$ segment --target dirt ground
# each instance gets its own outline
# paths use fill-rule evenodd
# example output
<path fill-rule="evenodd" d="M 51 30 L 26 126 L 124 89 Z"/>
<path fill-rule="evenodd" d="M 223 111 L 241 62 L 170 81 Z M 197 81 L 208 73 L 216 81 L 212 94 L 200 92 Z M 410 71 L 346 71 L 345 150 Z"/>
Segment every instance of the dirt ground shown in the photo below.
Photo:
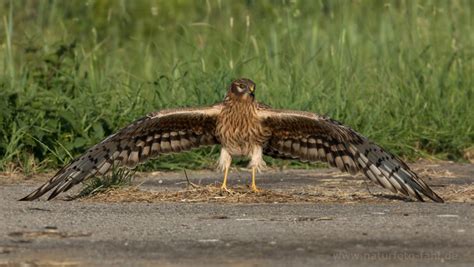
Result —
<path fill-rule="evenodd" d="M 139 173 L 131 187 L 112 190 L 91 197 L 68 201 L 67 195 L 51 201 L 20 202 L 16 201 L 47 179 L 47 174 L 27 178 L 9 174 L 0 174 L 0 266 L 88 266 L 121 265 L 136 266 L 163 265 L 174 266 L 193 265 L 202 266 L 227 264 L 236 266 L 259 265 L 286 266 L 325 265 L 354 266 L 381 265 L 436 266 L 448 263 L 460 266 L 473 266 L 474 256 L 474 165 L 466 164 L 422 162 L 412 166 L 447 203 L 415 202 L 381 189 L 361 176 L 352 177 L 332 169 L 300 170 L 269 170 L 259 175 L 256 182 L 263 192 L 255 194 L 248 190 L 249 174 L 247 170 L 233 170 L 230 179 L 231 194 L 217 189 L 221 179 L 221 173 L 209 171 L 187 171 L 187 176 L 197 187 L 190 186 L 183 172 Z"/>

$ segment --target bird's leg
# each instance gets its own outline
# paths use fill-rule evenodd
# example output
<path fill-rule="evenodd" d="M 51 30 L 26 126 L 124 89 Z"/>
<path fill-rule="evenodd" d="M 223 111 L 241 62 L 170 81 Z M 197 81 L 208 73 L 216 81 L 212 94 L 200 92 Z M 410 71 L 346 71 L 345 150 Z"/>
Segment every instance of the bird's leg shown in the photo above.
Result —
<path fill-rule="evenodd" d="M 252 177 L 251 188 L 253 192 L 257 193 L 258 192 L 262 192 L 257 188 L 256 183 L 256 167 L 254 167 L 256 166 L 252 167 Z"/>
<path fill-rule="evenodd" d="M 228 174 L 232 159 L 230 153 L 224 148 L 222 148 L 221 151 L 220 157 L 218 163 L 219 167 L 223 172 L 224 170 L 224 179 L 221 188 L 221 190 L 223 190 L 229 193 L 231 193 L 232 192 L 228 189 L 227 188 L 227 180 Z"/>
<path fill-rule="evenodd" d="M 251 156 L 251 160 L 248 167 L 251 167 L 252 173 L 252 179 L 251 188 L 253 192 L 260 192 L 256 185 L 255 178 L 256 180 L 256 172 L 258 168 L 259 172 L 266 164 L 263 160 L 262 155 L 262 147 L 260 146 L 255 146 L 253 149 Z"/>
<path fill-rule="evenodd" d="M 229 168 L 230 167 L 226 166 L 224 172 L 224 178 L 221 186 L 221 190 L 223 190 L 229 193 L 231 193 L 231 192 L 227 187 L 227 180 Z"/>

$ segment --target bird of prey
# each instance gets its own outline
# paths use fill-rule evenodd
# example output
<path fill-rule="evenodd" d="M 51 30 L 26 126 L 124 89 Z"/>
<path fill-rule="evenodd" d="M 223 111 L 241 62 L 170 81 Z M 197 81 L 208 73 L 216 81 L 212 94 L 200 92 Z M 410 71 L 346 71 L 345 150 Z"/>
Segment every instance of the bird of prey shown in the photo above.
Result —
<path fill-rule="evenodd" d="M 260 171 L 265 165 L 262 155 L 280 158 L 290 158 L 305 161 L 324 161 L 341 170 L 353 174 L 360 172 L 374 182 L 395 193 L 400 193 L 420 201 L 428 198 L 436 202 L 444 201 L 399 158 L 385 150 L 352 129 L 328 117 L 308 112 L 275 109 L 255 101 L 256 84 L 249 79 L 241 78 L 232 82 L 223 101 L 208 107 L 171 109 L 151 113 L 109 136 L 57 172 L 49 181 L 21 200 L 34 200 L 51 190 L 48 200 L 53 198 L 77 184 L 94 175 L 103 175 L 114 165 L 123 165 L 133 167 L 144 161 L 162 154 L 174 153 L 212 145 L 221 145 L 221 150 L 218 164 L 224 175 L 221 190 L 227 190 L 227 179 L 232 156 L 244 156 L 250 158 L 249 167 L 252 173 L 251 190 L 259 192 L 255 182 L 256 171 Z"/>

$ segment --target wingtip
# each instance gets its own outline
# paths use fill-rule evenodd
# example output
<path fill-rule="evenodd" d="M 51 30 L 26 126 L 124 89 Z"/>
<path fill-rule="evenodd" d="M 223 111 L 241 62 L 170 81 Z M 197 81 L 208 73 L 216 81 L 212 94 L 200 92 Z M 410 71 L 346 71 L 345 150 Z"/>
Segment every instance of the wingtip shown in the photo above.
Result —
<path fill-rule="evenodd" d="M 36 196 L 35 194 L 30 194 L 20 199 L 17 200 L 19 201 L 32 201 L 38 198 L 40 196 Z"/>
<path fill-rule="evenodd" d="M 41 197 L 43 194 L 38 195 L 36 194 L 31 194 L 17 200 L 20 201 L 32 201 L 37 199 Z M 56 197 L 60 192 L 56 192 L 56 191 L 48 197 L 47 200 L 48 201 Z M 36 191 L 35 193 L 37 193 Z"/>
<path fill-rule="evenodd" d="M 434 192 L 432 192 L 432 196 L 430 197 L 434 202 L 439 203 L 445 203 L 445 201 L 438 195 Z"/>
<path fill-rule="evenodd" d="M 421 192 L 423 195 L 431 200 L 436 203 L 444 203 L 445 201 L 432 189 L 420 179 L 421 182 L 423 186 L 424 190 Z"/>
<path fill-rule="evenodd" d="M 46 184 L 40 187 L 26 196 L 18 200 L 21 201 L 32 201 L 39 198 L 43 195 L 48 191 L 49 191 L 51 185 L 50 183 L 46 183 Z"/>
<path fill-rule="evenodd" d="M 54 191 L 53 193 L 48 196 L 47 200 L 49 201 L 53 199 L 60 193 L 62 192 L 59 191 Z"/>
<path fill-rule="evenodd" d="M 443 203 L 445 202 L 439 195 L 426 185 L 424 186 L 426 186 L 425 190 L 422 191 L 418 193 L 419 192 L 415 192 L 418 194 L 420 193 L 424 196 L 423 197 L 429 198 L 432 201 L 436 203 Z M 425 200 L 420 200 L 423 201 Z"/>

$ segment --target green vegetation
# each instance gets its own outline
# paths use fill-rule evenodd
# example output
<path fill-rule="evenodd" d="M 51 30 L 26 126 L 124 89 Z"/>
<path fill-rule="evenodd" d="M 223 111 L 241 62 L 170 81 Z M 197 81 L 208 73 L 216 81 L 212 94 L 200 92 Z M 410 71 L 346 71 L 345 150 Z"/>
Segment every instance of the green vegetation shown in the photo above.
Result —
<path fill-rule="evenodd" d="M 95 195 L 113 189 L 131 185 L 133 180 L 134 171 L 124 168 L 118 168 L 114 167 L 109 174 L 102 177 L 98 177 L 94 176 L 86 181 L 84 186 L 79 193 L 74 197 L 86 197 Z"/>
<path fill-rule="evenodd" d="M 257 82 L 257 99 L 275 107 L 308 110 L 328 115 L 349 125 L 394 152 L 409 158 L 433 156 L 444 159 L 461 160 L 463 151 L 474 144 L 474 87 L 473 83 L 474 31 L 472 16 L 474 1 L 285 1 L 281 0 L 269 1 L 127 1 L 98 0 L 94 1 L 0 1 L 0 171 L 18 170 L 29 172 L 58 167 L 116 130 L 148 112 L 169 107 L 207 105 L 221 100 L 230 81 L 237 77 L 248 77 Z M 145 168 L 197 168 L 210 166 L 218 151 L 216 147 L 183 154 L 163 157 L 148 164 Z"/>

